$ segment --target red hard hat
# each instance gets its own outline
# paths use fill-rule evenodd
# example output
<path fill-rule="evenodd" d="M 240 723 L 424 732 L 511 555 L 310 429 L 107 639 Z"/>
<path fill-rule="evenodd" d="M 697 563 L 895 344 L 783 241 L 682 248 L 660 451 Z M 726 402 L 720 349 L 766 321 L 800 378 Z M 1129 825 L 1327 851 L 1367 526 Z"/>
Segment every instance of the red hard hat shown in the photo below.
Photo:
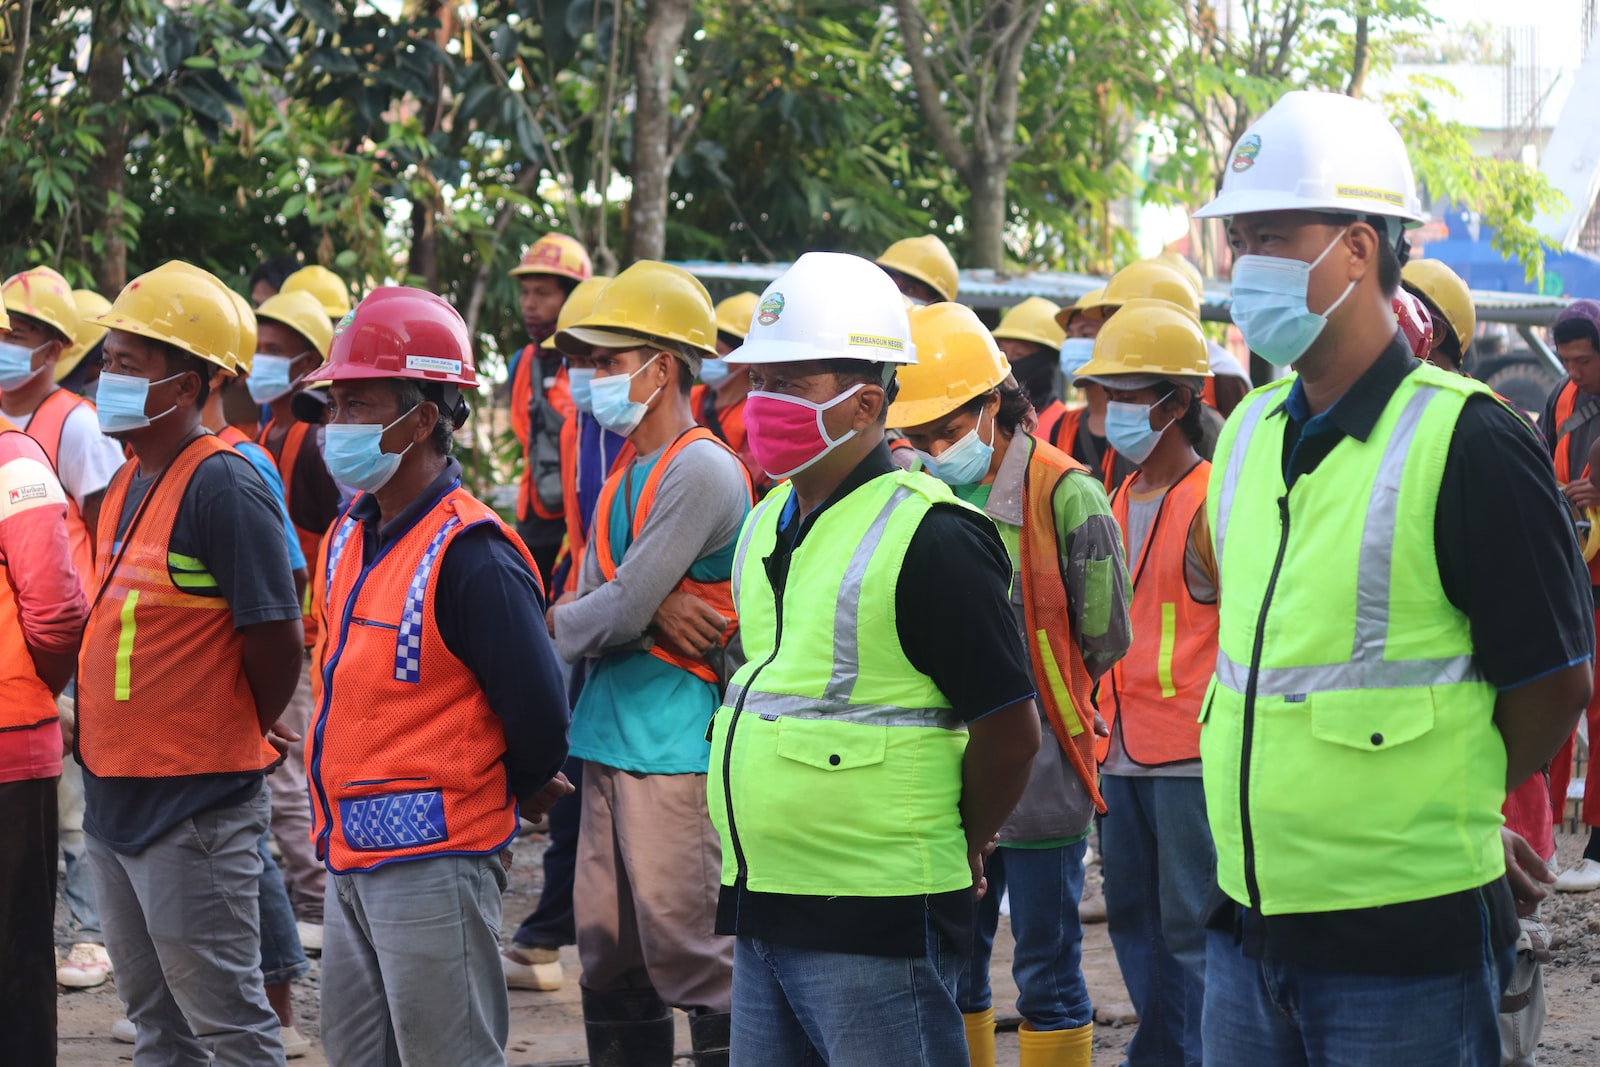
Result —
<path fill-rule="evenodd" d="M 361 379 L 394 378 L 453 384 L 469 388 L 477 385 L 469 336 L 463 319 L 450 303 L 432 293 L 412 287 L 384 286 L 375 289 L 336 326 L 327 362 L 307 376 L 308 381 L 344 381 Z"/>
<path fill-rule="evenodd" d="M 1432 349 L 1434 326 L 1432 316 L 1424 303 L 1410 292 L 1402 288 L 1398 290 L 1392 299 L 1392 307 L 1404 339 L 1415 358 L 1426 362 Z"/>

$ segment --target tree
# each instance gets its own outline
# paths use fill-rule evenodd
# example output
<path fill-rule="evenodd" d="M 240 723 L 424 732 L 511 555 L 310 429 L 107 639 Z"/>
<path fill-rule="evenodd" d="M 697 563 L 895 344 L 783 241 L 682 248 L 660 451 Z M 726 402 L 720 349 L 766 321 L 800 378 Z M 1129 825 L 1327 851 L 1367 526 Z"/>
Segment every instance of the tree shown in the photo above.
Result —
<path fill-rule="evenodd" d="M 633 119 L 632 168 L 633 193 L 630 206 L 629 260 L 660 259 L 665 255 L 666 219 L 670 169 L 685 140 L 691 135 L 700 112 L 691 109 L 687 118 L 676 122 L 672 108 L 673 84 L 682 42 L 692 10 L 691 0 L 645 0 L 646 19 L 635 55 L 636 100 Z"/>

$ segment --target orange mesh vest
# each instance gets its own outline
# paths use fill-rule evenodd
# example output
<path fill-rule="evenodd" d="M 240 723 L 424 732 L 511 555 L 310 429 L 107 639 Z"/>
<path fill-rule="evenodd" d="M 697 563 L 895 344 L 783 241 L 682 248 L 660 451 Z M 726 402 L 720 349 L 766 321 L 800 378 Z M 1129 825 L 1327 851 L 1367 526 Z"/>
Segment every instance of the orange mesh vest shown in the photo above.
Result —
<path fill-rule="evenodd" d="M 661 478 L 683 448 L 695 441 L 711 441 L 732 454 L 731 450 L 705 427 L 695 426 L 681 434 L 671 443 L 649 473 L 632 516 L 631 537 L 636 539 L 648 519 Z M 631 472 L 631 463 L 628 467 L 613 473 L 603 486 L 592 522 L 590 544 L 595 552 L 600 571 L 608 582 L 617 574 L 617 562 L 613 556 L 610 524 L 614 498 Z M 733 623 L 723 634 L 721 643 L 725 646 L 737 624 L 737 614 L 731 591 L 731 580 L 701 582 L 685 575 L 673 590 L 695 595 Z M 719 683 L 717 671 L 702 657 L 681 654 L 658 642 L 651 648 L 651 654 L 710 683 Z M 740 462 L 752 503 L 754 497 L 748 473 Z"/>
<path fill-rule="evenodd" d="M 527 520 L 530 516 L 549 521 L 562 518 L 561 512 L 544 507 L 533 484 L 535 479 L 533 453 L 537 445 L 532 423 L 532 414 L 536 388 L 543 389 L 538 346 L 529 344 L 522 351 L 512 378 L 510 409 L 513 432 L 522 446 L 524 462 L 519 484 L 515 515 L 520 520 Z M 571 396 L 566 367 L 563 363 L 544 398 L 563 420 L 570 421 L 574 416 L 576 408 Z"/>
<path fill-rule="evenodd" d="M 91 606 L 78 664 L 78 758 L 96 776 L 149 778 L 258 771 L 275 762 L 276 752 L 265 742 L 243 664 L 244 638 L 235 630 L 232 612 L 225 598 L 185 592 L 180 583 L 205 578 L 188 569 L 171 570 L 176 561 L 204 567 L 200 560 L 175 560 L 171 554 L 171 536 L 187 486 L 200 463 L 231 448 L 207 433 L 190 442 L 150 487 L 117 544 L 117 529 L 137 461 L 131 461 L 118 471 L 107 490 L 98 524 L 97 573 L 100 588 Z"/>
<path fill-rule="evenodd" d="M 1055 399 L 1041 411 L 1037 411 L 1037 424 L 1032 436 L 1041 441 L 1045 441 L 1059 448 L 1059 441 L 1055 432 L 1067 409 L 1061 399 Z"/>
<path fill-rule="evenodd" d="M 1076 458 L 1075 451 L 1082 421 L 1087 415 L 1087 406 L 1064 410 L 1051 429 L 1045 430 L 1042 425 L 1038 435 L 1060 450 Z M 1099 464 L 1100 479 L 1108 494 L 1112 493 L 1116 488 L 1112 480 L 1118 454 L 1108 444 Z"/>
<path fill-rule="evenodd" d="M 574 414 L 563 423 L 560 438 L 560 459 L 562 474 L 567 556 L 570 560 L 564 591 L 576 593 L 587 540 L 578 496 L 581 432 L 578 416 Z M 637 455 L 630 441 L 625 443 L 614 458 L 607 478 L 624 470 Z"/>
<path fill-rule="evenodd" d="M 522 543 L 490 509 L 457 484 L 403 534 L 382 548 L 370 563 L 363 563 L 364 524 L 347 513 L 334 524 L 315 569 L 316 605 L 327 626 L 313 656 L 312 685 L 317 709 L 305 755 L 313 797 L 313 835 L 319 855 L 334 872 L 368 870 L 385 863 L 441 853 L 486 855 L 503 849 L 517 831 L 517 813 L 504 764 L 506 737 L 473 672 L 450 652 L 436 626 L 435 604 L 441 559 L 455 537 L 479 524 L 494 523 L 518 550 L 538 581 L 536 565 Z"/>
<path fill-rule="evenodd" d="M 1132 644 L 1126 656 L 1112 669 L 1113 715 L 1121 720 L 1122 741 L 1128 756 L 1137 763 L 1152 766 L 1199 758 L 1199 713 L 1216 664 L 1218 641 L 1218 605 L 1199 603 L 1190 595 L 1185 578 L 1185 557 L 1193 521 L 1205 504 L 1211 464 L 1202 460 L 1164 495 L 1137 561 L 1130 561 Z M 1139 483 L 1139 474 L 1128 479 L 1113 501 L 1113 513 L 1126 538 L 1130 488 Z"/>
<path fill-rule="evenodd" d="M 15 597 L 7 572 L 9 563 L 0 559 L 0 732 L 29 729 L 55 721 L 58 716 L 54 697 L 49 688 L 37 675 L 25 638 Z M 0 416 L 0 434 L 23 432 Z"/>
<path fill-rule="evenodd" d="M 1562 387 L 1554 410 L 1555 430 L 1559 434 L 1554 453 L 1556 473 L 1559 482 L 1564 486 L 1577 478 L 1591 476 L 1585 456 L 1580 470 L 1574 468 L 1570 433 L 1561 433 L 1560 429 L 1576 410 L 1578 390 L 1575 384 L 1569 380 Z M 1588 564 L 1592 585 L 1600 586 L 1600 554 Z"/>
<path fill-rule="evenodd" d="M 292 520 L 293 512 L 290 502 L 292 497 L 293 473 L 308 435 L 315 427 L 307 423 L 296 421 L 288 430 L 281 451 L 275 455 L 267 444 L 268 436 L 275 424 L 276 419 L 270 419 L 256 441 L 274 460 L 284 486 L 284 505 Z M 316 612 L 312 610 L 309 585 L 302 606 L 302 617 L 305 645 L 308 649 L 314 646 L 318 635 Z M 306 530 L 295 523 L 294 528 L 304 556 L 308 562 L 317 558 L 319 547 L 323 538 L 323 532 Z M 240 433 L 229 426 L 222 433 Z"/>
<path fill-rule="evenodd" d="M 1021 568 L 1026 640 L 1041 701 L 1054 734 L 1099 812 L 1107 810 L 1099 792 L 1095 752 L 1093 682 L 1084 663 L 1074 629 L 1062 572 L 1061 544 L 1052 497 L 1060 483 L 1073 472 L 1087 472 L 1085 466 L 1051 445 L 1030 435 L 1025 437 L 1031 449 L 1024 477 L 1023 520 L 1021 530 Z"/>
<path fill-rule="evenodd" d="M 91 402 L 64 389 L 57 389 L 46 397 L 32 415 L 26 433 L 41 445 L 53 467 L 59 472 L 59 457 L 65 423 L 73 411 L 82 405 L 94 410 Z M 73 563 L 87 596 L 94 596 L 95 575 L 91 536 L 75 499 L 69 491 L 67 495 L 67 528 Z"/>

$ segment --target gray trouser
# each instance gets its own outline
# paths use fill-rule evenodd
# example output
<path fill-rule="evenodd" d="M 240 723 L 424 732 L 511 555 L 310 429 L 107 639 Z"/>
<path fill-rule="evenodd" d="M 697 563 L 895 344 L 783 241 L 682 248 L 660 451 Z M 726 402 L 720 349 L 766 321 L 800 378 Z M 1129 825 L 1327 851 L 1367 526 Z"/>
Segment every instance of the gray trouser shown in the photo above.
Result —
<path fill-rule="evenodd" d="M 286 759 L 266 778 L 272 794 L 271 829 L 282 853 L 284 878 L 297 920 L 319 924 L 323 922 L 326 869 L 316 856 L 311 834 L 311 809 L 303 740 L 291 744 Z M 309 674 L 303 670 L 295 692 L 278 722 L 305 738 L 308 734 L 314 704 Z"/>
<path fill-rule="evenodd" d="M 510 1008 L 498 948 L 505 871 L 498 856 L 442 856 L 391 863 L 368 872 L 332 876 L 326 901 L 321 984 L 321 1024 L 324 1049 L 330 1067 L 424 1067 L 447 1064 L 453 1067 L 504 1067 Z"/>
<path fill-rule="evenodd" d="M 89 834 L 87 840 L 107 949 L 115 969 L 117 991 L 138 1031 L 133 1060 L 137 1067 L 205 1067 L 213 1062 L 236 1067 L 285 1064 L 278 1020 L 266 1001 L 260 970 L 258 888 L 262 867 L 257 843 L 268 822 L 269 798 L 264 788 L 246 803 L 205 812 L 182 821 L 134 857 L 115 852 Z"/>

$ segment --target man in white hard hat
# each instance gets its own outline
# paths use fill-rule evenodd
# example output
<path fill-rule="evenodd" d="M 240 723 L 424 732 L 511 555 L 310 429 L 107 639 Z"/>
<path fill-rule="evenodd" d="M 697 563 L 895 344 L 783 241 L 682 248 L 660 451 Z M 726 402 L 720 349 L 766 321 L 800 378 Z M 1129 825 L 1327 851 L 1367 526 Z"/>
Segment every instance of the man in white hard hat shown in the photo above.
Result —
<path fill-rule="evenodd" d="M 1202 713 L 1201 761 L 1223 900 L 1209 921 L 1203 1036 L 1206 1065 L 1404 1063 L 1411 1067 L 1500 1064 L 1496 1013 L 1518 933 L 1517 906 L 1540 898 L 1547 873 L 1525 841 L 1500 829 L 1503 798 L 1554 754 L 1589 698 L 1594 637 L 1582 561 L 1541 443 L 1522 420 L 1480 384 L 1415 360 L 1398 334 L 1391 299 L 1400 282 L 1405 226 L 1421 219 L 1412 171 L 1399 135 L 1375 106 L 1340 95 L 1291 92 L 1255 122 L 1233 148 L 1218 197 L 1196 214 L 1224 218 L 1233 251 L 1232 314 L 1248 346 L 1263 359 L 1299 372 L 1247 396 L 1219 439 L 1208 501 L 1222 588 L 1217 678 Z"/>
<path fill-rule="evenodd" d="M 954 996 L 986 850 L 1022 794 L 1041 735 L 1033 680 L 1008 601 L 1012 567 L 992 520 L 957 499 L 942 482 L 895 467 L 884 441 L 885 411 L 895 395 L 895 366 L 916 360 L 904 301 L 882 269 L 856 256 L 808 252 L 764 292 L 745 343 L 727 358 L 749 365 L 752 387 L 745 413 L 753 455 L 778 485 L 749 517 L 736 547 L 733 580 L 747 664 L 735 674 L 713 723 L 709 809 L 723 841 L 718 932 L 736 935 L 731 1053 L 734 1064 L 968 1064 L 963 1020 Z"/>

